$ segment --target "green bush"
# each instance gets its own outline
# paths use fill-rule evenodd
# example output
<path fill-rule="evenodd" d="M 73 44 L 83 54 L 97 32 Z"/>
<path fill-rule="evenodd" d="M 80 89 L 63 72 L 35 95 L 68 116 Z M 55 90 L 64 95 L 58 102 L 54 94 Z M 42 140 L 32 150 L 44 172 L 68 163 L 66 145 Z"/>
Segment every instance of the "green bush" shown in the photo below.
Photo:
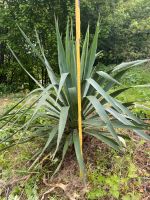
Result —
<path fill-rule="evenodd" d="M 78 131 L 77 86 L 76 63 L 76 50 L 72 26 L 67 25 L 65 45 L 63 45 L 57 22 L 56 20 L 56 30 L 58 53 L 58 59 L 60 74 L 60 80 L 58 80 L 49 63 L 46 58 L 37 33 L 36 34 L 39 47 L 35 47 L 35 46 L 20 28 L 20 30 L 33 51 L 33 52 L 41 61 L 46 68 L 49 76 L 50 82 L 47 87 L 43 87 L 23 66 L 11 48 L 10 49 L 12 53 L 22 68 L 30 77 L 37 84 L 38 88 L 34 90 L 21 100 L 1 117 L 1 120 L 5 121 L 3 126 L 1 128 L 8 124 L 15 125 L 23 116 L 27 116 L 21 124 L 18 124 L 20 130 L 25 130 L 17 140 L 18 131 L 1 139 L 1 143 L 5 143 L 11 140 L 13 144 L 9 145 L 21 144 L 39 137 L 45 141 L 45 146 L 37 151 L 36 158 L 30 169 L 34 166 L 47 150 L 51 151 L 52 158 L 54 158 L 58 152 L 62 152 L 62 159 L 55 172 L 56 173 L 59 169 L 65 157 L 66 153 L 70 146 L 74 146 L 81 173 L 85 176 L 85 170 L 83 156 L 81 153 Z M 132 88 L 132 85 L 111 92 L 115 85 L 122 85 L 118 82 L 128 69 L 148 61 L 149 60 L 139 60 L 120 64 L 108 72 L 100 71 L 94 66 L 95 61 L 99 53 L 96 52 L 99 32 L 99 24 L 98 22 L 94 37 L 90 46 L 89 35 L 89 29 L 88 27 L 83 45 L 81 57 L 81 75 L 82 99 L 83 137 L 89 135 L 95 137 L 113 148 L 117 151 L 122 151 L 125 147 L 124 135 L 120 134 L 118 128 L 130 129 L 145 139 L 150 139 L 148 135 L 142 130 L 148 128 L 148 125 L 143 122 L 134 115 L 126 106 L 116 99 L 117 96 L 128 89 Z M 37 123 L 39 118 L 45 119 L 47 123 L 45 124 Z M 26 134 L 26 129 L 32 130 L 31 137 Z M 15 137 L 15 141 L 11 139 Z"/>

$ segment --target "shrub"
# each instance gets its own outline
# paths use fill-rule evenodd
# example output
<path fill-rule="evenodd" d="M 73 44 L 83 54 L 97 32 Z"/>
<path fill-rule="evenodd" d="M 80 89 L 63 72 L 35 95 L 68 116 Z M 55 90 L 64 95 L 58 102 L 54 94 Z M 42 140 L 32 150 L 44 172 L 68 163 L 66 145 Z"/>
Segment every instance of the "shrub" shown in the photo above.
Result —
<path fill-rule="evenodd" d="M 10 49 L 12 53 L 20 65 L 24 70 L 34 81 L 37 84 L 38 88 L 29 93 L 29 94 L 4 114 L 0 119 L 6 121 L 1 128 L 8 123 L 16 124 L 22 116 L 29 114 L 24 123 L 20 128 L 26 130 L 30 128 L 34 129 L 33 135 L 27 138 L 26 134 L 22 135 L 17 141 L 11 139 L 18 133 L 17 131 L 11 135 L 2 139 L 1 142 L 3 143 L 7 141 L 12 140 L 11 146 L 17 143 L 24 143 L 34 138 L 41 137 L 45 139 L 45 146 L 37 152 L 37 157 L 31 167 L 39 160 L 45 151 L 51 147 L 51 152 L 54 158 L 58 150 L 62 151 L 62 159 L 55 172 L 56 173 L 59 169 L 65 157 L 67 151 L 70 146 L 74 145 L 74 148 L 81 172 L 85 175 L 85 170 L 83 158 L 80 148 L 78 133 L 77 93 L 77 89 L 75 43 L 73 35 L 73 28 L 67 25 L 65 45 L 63 45 L 57 21 L 56 22 L 56 30 L 58 53 L 58 59 L 60 74 L 60 80 L 58 80 L 46 58 L 37 33 L 36 34 L 39 47 L 38 49 L 30 40 L 26 35 L 20 27 L 20 29 L 28 44 L 46 68 L 49 76 L 50 82 L 47 87 L 43 87 L 23 66 L 13 51 Z M 99 54 L 97 52 L 97 47 L 99 31 L 99 23 L 97 23 L 95 34 L 91 46 L 89 39 L 89 26 L 88 28 L 83 45 L 81 59 L 81 72 L 82 94 L 82 99 L 83 137 L 89 135 L 95 137 L 108 145 L 118 151 L 122 150 L 124 147 L 124 136 L 118 132 L 118 128 L 130 129 L 145 139 L 150 139 L 150 138 L 142 129 L 147 129 L 148 125 L 143 122 L 131 113 L 128 107 L 133 104 L 124 104 L 115 99 L 118 95 L 132 87 L 132 85 L 128 87 L 123 87 L 112 92 L 110 92 L 114 85 L 120 85 L 119 80 L 129 68 L 139 65 L 148 61 L 149 60 L 139 60 L 120 64 L 113 69 L 107 72 L 97 70 L 94 64 L 96 59 Z M 48 123 L 38 126 L 36 122 L 40 118 L 46 119 Z"/>

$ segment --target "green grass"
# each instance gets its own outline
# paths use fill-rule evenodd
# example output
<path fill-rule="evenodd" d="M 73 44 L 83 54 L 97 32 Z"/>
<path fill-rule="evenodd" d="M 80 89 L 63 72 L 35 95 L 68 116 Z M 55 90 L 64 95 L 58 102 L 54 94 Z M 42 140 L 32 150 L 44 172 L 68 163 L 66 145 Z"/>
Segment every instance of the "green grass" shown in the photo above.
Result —
<path fill-rule="evenodd" d="M 135 85 L 139 84 L 140 85 L 146 84 L 150 83 L 150 65 L 149 63 L 141 66 L 137 66 L 131 69 L 124 75 L 122 80 L 123 84 L 128 85 L 128 86 L 132 84 Z"/>
<path fill-rule="evenodd" d="M 138 117 L 145 118 L 150 118 L 150 88 L 133 88 L 129 89 L 130 90 L 123 92 L 125 93 L 120 95 L 119 94 L 118 99 L 124 102 L 136 102 L 136 104 L 133 108 L 132 110 Z"/>
<path fill-rule="evenodd" d="M 88 184 L 89 188 L 86 194 L 86 199 L 91 200 L 103 200 L 104 198 L 108 199 L 112 198 L 114 200 L 118 199 L 121 200 L 141 200 L 143 194 L 139 191 L 142 186 L 143 182 L 143 178 L 149 177 L 149 175 L 144 168 L 137 165 L 137 162 L 135 157 L 137 153 L 137 149 L 141 149 L 141 151 L 144 151 L 144 147 L 146 144 L 144 140 L 136 141 L 137 142 L 131 140 L 127 141 L 128 147 L 127 152 L 123 154 L 119 154 L 105 145 L 101 143 L 97 146 L 97 150 L 91 149 L 92 152 L 88 155 L 88 151 L 86 154 L 87 164 Z M 50 165 L 50 160 L 47 160 L 47 164 L 42 166 L 40 163 L 37 169 L 29 172 L 28 169 L 29 164 L 27 160 L 30 160 L 35 149 L 39 147 L 39 144 L 34 142 L 35 143 L 28 143 L 24 145 L 19 145 L 1 153 L 0 158 L 0 164 L 2 171 L 0 175 L 3 181 L 7 182 L 16 178 L 20 178 L 28 175 L 32 176 L 26 181 L 21 181 L 14 185 L 11 190 L 9 200 L 18 200 L 22 194 L 21 200 L 39 200 L 42 194 L 49 189 L 43 184 L 43 180 L 44 174 L 46 177 L 50 176 L 50 172 L 52 168 L 52 165 Z M 61 195 L 60 190 L 56 190 L 48 195 L 49 199 L 54 200 L 60 200 Z M 63 183 L 66 184 L 70 183 L 70 175 L 66 172 Z M 63 192 L 62 200 L 68 200 Z M 146 150 L 143 156 L 143 162 L 145 162 L 146 154 Z M 60 179 L 61 177 L 61 172 L 55 180 Z M 74 193 L 75 191 L 80 197 L 80 192 L 75 189 Z M 71 172 L 76 176 L 77 176 L 76 170 Z M 67 166 L 67 161 L 65 164 L 66 169 L 72 166 Z M 5 198 L 1 196 L 0 200 L 5 200 Z M 92 142 L 94 146 L 96 140 Z M 105 154 L 103 153 L 105 150 Z M 74 160 L 73 166 L 75 162 Z"/>
<path fill-rule="evenodd" d="M 115 152 L 111 150 L 111 151 L 106 152 L 104 156 L 101 151 L 96 151 L 96 155 L 95 156 L 97 159 L 96 164 L 93 168 L 89 165 L 88 173 L 89 177 L 88 176 L 90 185 L 91 183 L 91 188 L 89 192 L 87 194 L 87 199 L 92 200 L 101 199 L 103 200 L 103 198 L 110 199 L 110 198 L 122 200 L 141 200 L 143 194 L 139 192 L 139 189 L 142 183 L 142 177 L 143 176 L 139 175 L 140 168 L 135 164 L 135 160 L 133 158 L 135 153 L 134 148 L 142 146 L 146 142 L 142 141 L 141 141 L 137 144 L 135 146 L 131 140 L 128 145 L 128 149 L 126 153 L 123 155 L 119 155 Z M 148 173 L 146 173 L 142 175 L 148 178 Z"/>
<path fill-rule="evenodd" d="M 118 96 L 118 99 L 124 102 L 136 102 L 137 106 L 134 106 L 133 111 L 137 116 L 144 118 L 150 118 L 150 86 L 146 88 L 132 88 L 126 91 Z M 121 81 L 124 86 L 128 87 L 132 85 L 139 85 L 150 84 L 150 66 L 148 63 L 147 65 L 136 67 L 130 70 L 122 77 L 122 81 Z"/>

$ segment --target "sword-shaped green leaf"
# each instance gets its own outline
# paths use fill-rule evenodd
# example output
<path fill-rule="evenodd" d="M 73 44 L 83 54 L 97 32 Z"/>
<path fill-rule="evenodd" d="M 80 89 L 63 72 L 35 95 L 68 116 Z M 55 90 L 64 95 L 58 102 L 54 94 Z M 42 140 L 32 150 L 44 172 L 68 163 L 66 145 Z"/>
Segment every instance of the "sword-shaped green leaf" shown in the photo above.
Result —
<path fill-rule="evenodd" d="M 54 153 L 54 157 L 55 155 L 56 154 L 59 147 L 59 145 L 61 141 L 63 134 L 64 133 L 68 118 L 69 106 L 65 106 L 67 107 L 62 107 L 60 112 L 60 116 L 58 128 L 58 132 L 57 143 L 56 149 Z"/>
<path fill-rule="evenodd" d="M 120 144 L 120 142 L 118 138 L 117 134 L 111 123 L 111 121 L 110 121 L 108 116 L 104 108 L 100 103 L 96 97 L 92 96 L 89 96 L 87 97 L 91 103 L 94 107 L 99 116 L 106 124 L 108 129 L 118 144 Z"/>

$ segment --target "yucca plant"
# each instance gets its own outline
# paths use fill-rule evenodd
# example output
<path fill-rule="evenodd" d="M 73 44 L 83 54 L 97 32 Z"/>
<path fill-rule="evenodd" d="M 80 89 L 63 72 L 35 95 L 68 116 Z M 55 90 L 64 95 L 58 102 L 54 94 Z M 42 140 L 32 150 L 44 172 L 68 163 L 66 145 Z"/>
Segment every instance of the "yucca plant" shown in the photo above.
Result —
<path fill-rule="evenodd" d="M 77 159 L 81 172 L 85 173 L 84 161 L 80 149 L 78 133 L 77 88 L 76 63 L 76 47 L 73 32 L 73 28 L 68 24 L 66 30 L 66 36 L 64 45 L 59 30 L 58 23 L 56 20 L 56 30 L 58 53 L 58 60 L 60 75 L 60 79 L 58 80 L 44 53 L 44 51 L 39 39 L 37 32 L 36 33 L 37 40 L 39 47 L 37 48 L 26 35 L 21 28 L 19 28 L 24 37 L 34 53 L 41 61 L 47 70 L 50 82 L 46 87 L 43 87 L 40 82 L 33 77 L 23 66 L 11 48 L 10 49 L 12 53 L 20 65 L 24 70 L 33 80 L 37 84 L 38 88 L 32 91 L 4 114 L 1 117 L 1 121 L 5 121 L 1 127 L 2 129 L 8 124 L 15 125 L 24 116 L 28 116 L 24 124 L 22 124 L 19 130 L 25 130 L 23 134 L 16 141 L 16 134 L 21 133 L 17 131 L 1 139 L 1 143 L 5 143 L 11 141 L 11 145 L 4 147 L 7 148 L 11 146 L 29 141 L 34 138 L 43 137 L 45 141 L 45 146 L 38 151 L 34 162 L 31 167 L 33 167 L 48 149 L 51 147 L 51 152 L 53 159 L 58 151 L 62 151 L 62 159 L 55 172 L 56 173 L 60 167 L 65 157 L 67 151 L 69 147 L 74 145 L 74 147 Z M 133 103 L 122 103 L 116 99 L 118 95 L 132 87 L 119 87 L 122 89 L 114 89 L 115 85 L 121 85 L 119 81 L 121 78 L 129 68 L 148 62 L 148 60 L 140 60 L 123 63 L 106 72 L 97 70 L 97 66 L 94 66 L 95 61 L 99 54 L 97 51 L 97 47 L 99 31 L 99 23 L 97 23 L 96 32 L 90 45 L 89 36 L 89 26 L 82 46 L 81 65 L 82 100 L 83 136 L 84 138 L 88 135 L 95 137 L 108 145 L 117 151 L 124 149 L 124 135 L 119 132 L 120 128 L 133 130 L 137 134 L 145 139 L 149 140 L 150 138 L 143 130 L 148 129 L 148 125 L 136 117 L 128 108 Z M 47 120 L 48 124 L 38 126 L 35 122 L 37 119 L 42 117 Z M 26 137 L 26 130 L 32 128 L 32 134 L 30 137 Z"/>

